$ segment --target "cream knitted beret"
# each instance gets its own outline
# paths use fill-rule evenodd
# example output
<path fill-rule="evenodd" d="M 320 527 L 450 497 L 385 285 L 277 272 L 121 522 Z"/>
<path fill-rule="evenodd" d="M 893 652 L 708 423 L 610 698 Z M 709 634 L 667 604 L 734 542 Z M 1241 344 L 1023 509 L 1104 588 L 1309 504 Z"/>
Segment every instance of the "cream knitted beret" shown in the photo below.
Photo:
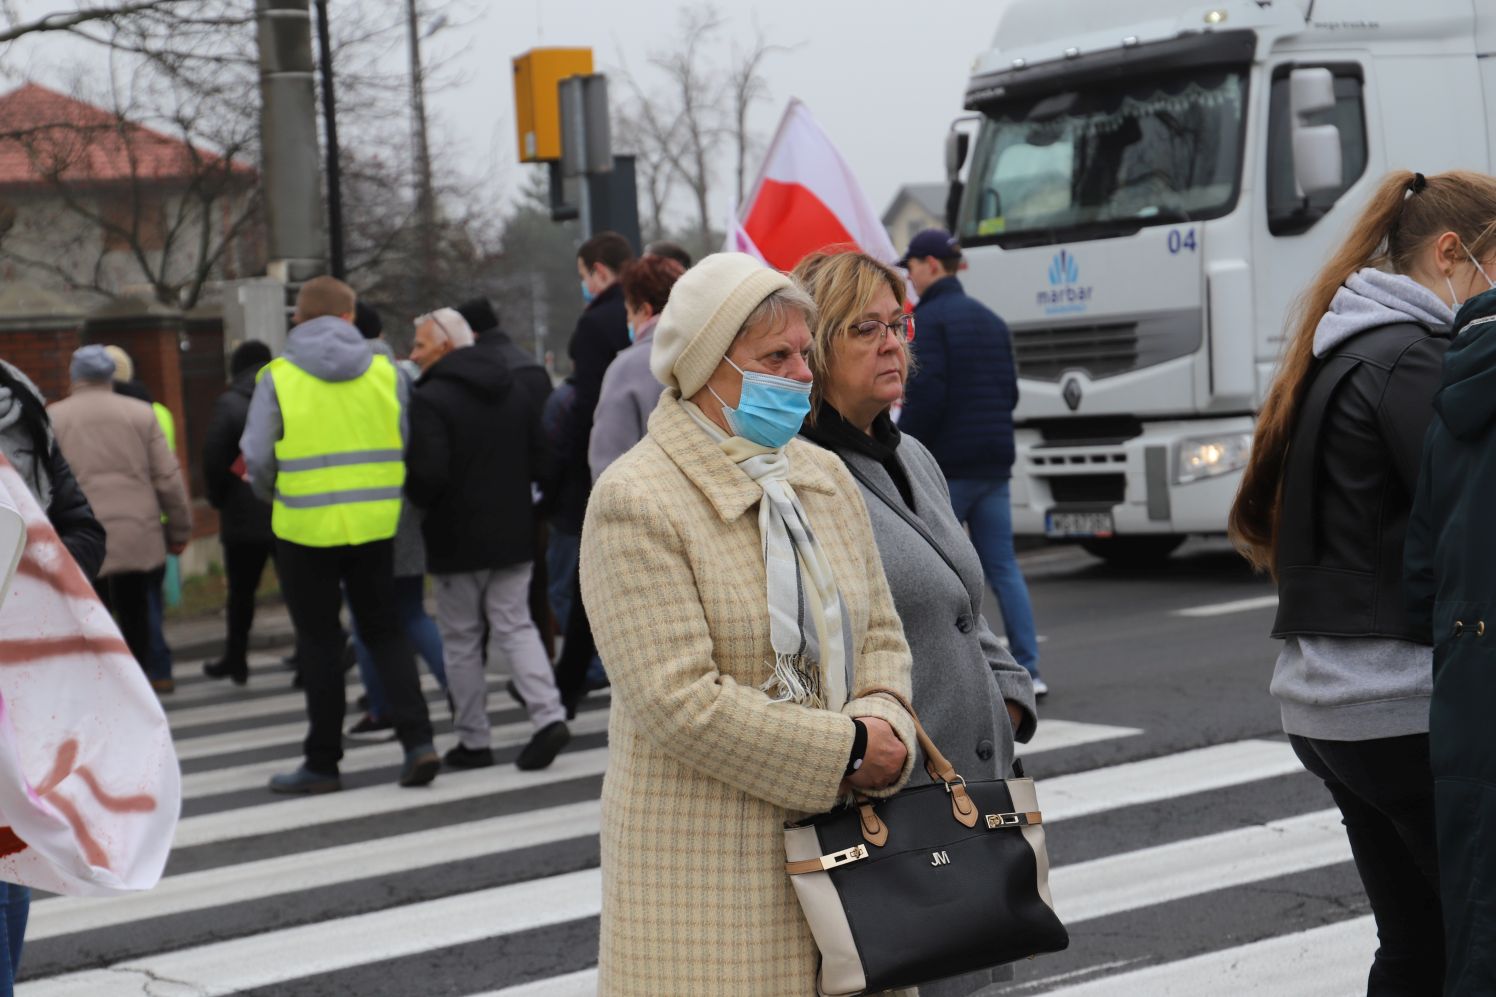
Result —
<path fill-rule="evenodd" d="M 741 253 L 720 253 L 705 257 L 674 284 L 655 330 L 651 352 L 651 370 L 661 383 L 678 389 L 682 398 L 689 398 L 701 389 L 719 364 L 749 314 L 773 292 L 793 286 L 787 276 L 767 267 L 754 257 Z"/>

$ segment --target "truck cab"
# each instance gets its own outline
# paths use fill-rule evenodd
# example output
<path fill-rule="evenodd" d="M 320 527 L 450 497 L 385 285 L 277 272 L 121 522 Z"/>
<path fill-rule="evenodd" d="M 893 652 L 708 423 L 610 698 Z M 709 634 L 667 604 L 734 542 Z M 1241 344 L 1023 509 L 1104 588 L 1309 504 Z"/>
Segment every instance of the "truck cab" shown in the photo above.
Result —
<path fill-rule="evenodd" d="M 1378 178 L 1390 169 L 1491 171 L 1496 140 L 1489 122 L 1495 99 L 1496 8 L 1479 0 L 1244 0 L 1016 0 L 1002 14 L 992 47 L 975 62 L 965 101 L 976 136 L 954 132 L 946 154 L 953 187 L 951 221 L 968 261 L 965 288 L 1004 318 L 1011 329 L 1019 384 L 1012 494 L 1014 533 L 1080 541 L 1097 555 L 1126 562 L 1164 558 L 1189 534 L 1222 534 L 1251 444 L 1254 415 L 1270 384 L 1293 303 L 1345 234 Z"/>

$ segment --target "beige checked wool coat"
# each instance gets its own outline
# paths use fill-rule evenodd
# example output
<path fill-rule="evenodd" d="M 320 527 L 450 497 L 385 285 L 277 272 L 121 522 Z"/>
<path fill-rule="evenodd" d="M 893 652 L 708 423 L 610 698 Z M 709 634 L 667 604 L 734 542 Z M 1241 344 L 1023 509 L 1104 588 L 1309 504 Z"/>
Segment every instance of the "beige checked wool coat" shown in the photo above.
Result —
<path fill-rule="evenodd" d="M 604 781 L 601 855 L 603 882 L 599 993 L 619 997 L 805 997 L 814 993 L 818 954 L 784 868 L 783 823 L 834 806 L 854 737 L 853 714 L 886 718 L 911 751 L 898 785 L 907 780 L 914 755 L 914 729 L 907 715 L 883 696 L 852 700 L 841 713 L 773 703 L 758 688 L 772 672 L 773 657 L 757 508 L 762 490 L 731 462 L 683 408 L 671 388 L 650 417 L 648 436 L 600 477 L 589 504 L 581 548 L 581 588 L 613 689 L 609 767 Z M 867 513 L 856 484 L 835 456 L 797 439 L 789 444 L 790 480 L 833 570 L 852 624 L 855 690 L 879 684 L 909 692 L 910 656 L 886 582 Z"/>

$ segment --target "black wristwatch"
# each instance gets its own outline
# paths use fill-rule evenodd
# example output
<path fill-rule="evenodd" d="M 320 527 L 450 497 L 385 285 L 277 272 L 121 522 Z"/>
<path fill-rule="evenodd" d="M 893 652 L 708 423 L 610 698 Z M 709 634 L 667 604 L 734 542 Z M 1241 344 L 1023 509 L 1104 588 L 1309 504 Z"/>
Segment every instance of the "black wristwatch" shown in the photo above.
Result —
<path fill-rule="evenodd" d="M 853 718 L 855 729 L 854 741 L 847 766 L 844 772 L 844 776 L 850 776 L 858 770 L 863 763 L 867 748 L 868 735 L 866 726 L 859 718 Z"/>

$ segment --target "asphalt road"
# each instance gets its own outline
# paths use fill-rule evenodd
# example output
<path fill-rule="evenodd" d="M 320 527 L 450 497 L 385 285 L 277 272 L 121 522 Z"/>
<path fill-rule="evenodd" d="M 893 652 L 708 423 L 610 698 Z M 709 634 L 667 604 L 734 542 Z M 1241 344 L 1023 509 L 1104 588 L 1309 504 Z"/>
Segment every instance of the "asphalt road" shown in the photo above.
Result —
<path fill-rule="evenodd" d="M 392 785 L 399 756 L 393 745 L 357 746 L 345 761 L 345 792 L 314 800 L 278 800 L 263 791 L 265 777 L 298 755 L 301 712 L 284 674 L 269 655 L 258 658 L 248 691 L 185 680 L 169 706 L 185 776 L 184 817 L 165 881 L 151 894 L 104 902 L 38 898 L 22 966 L 21 996 L 188 994 L 553 997 L 595 990 L 598 793 L 606 763 L 606 695 L 594 697 L 579 718 L 572 748 L 546 773 L 522 774 L 505 764 L 481 772 L 445 773 L 429 792 L 400 791 Z M 1124 572 L 1071 548 L 1025 555 L 1050 694 L 1042 704 L 1040 735 L 1024 754 L 1045 814 L 1055 906 L 1072 931 L 1069 950 L 1020 963 L 1014 980 L 991 993 L 1196 994 L 1218 991 L 1307 996 L 1361 992 L 1374 943 L 1365 903 L 1327 792 L 1293 760 L 1266 690 L 1277 646 L 1268 637 L 1273 591 L 1220 542 L 1193 542 L 1160 569 Z M 510 762 L 529 733 L 522 716 L 498 690 L 491 699 L 501 762 Z M 429 686 L 441 749 L 453 742 L 438 691 Z"/>

